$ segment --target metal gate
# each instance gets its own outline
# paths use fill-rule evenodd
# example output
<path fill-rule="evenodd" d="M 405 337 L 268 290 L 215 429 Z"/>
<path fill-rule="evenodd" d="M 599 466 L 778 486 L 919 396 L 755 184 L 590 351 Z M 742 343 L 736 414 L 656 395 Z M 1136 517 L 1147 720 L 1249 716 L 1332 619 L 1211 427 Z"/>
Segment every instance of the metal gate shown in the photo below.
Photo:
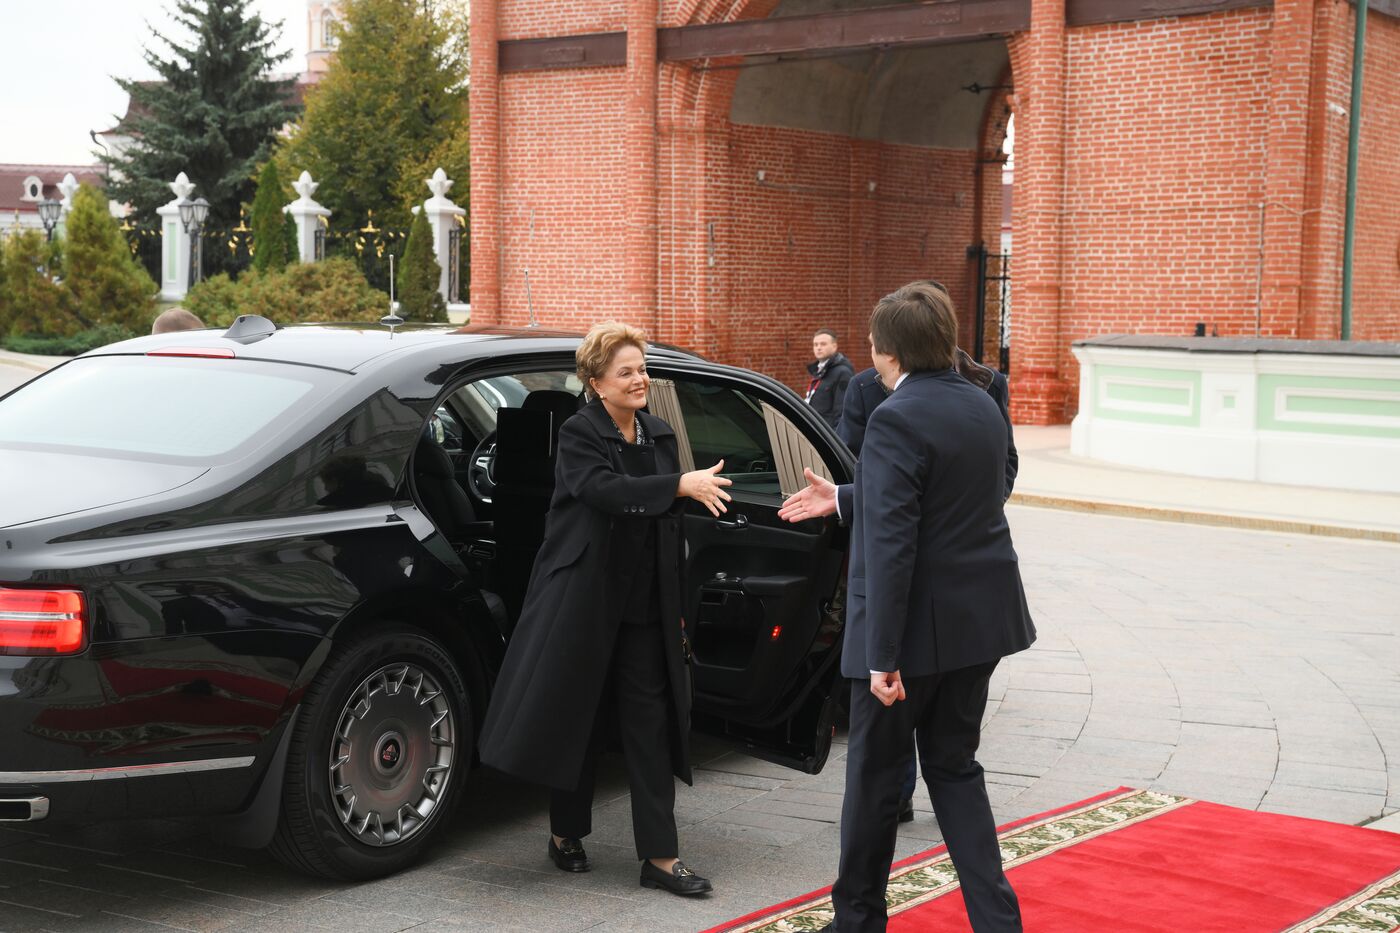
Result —
<path fill-rule="evenodd" d="M 1009 373 L 1010 357 L 1011 273 L 1011 255 L 1009 251 L 997 253 L 990 251 L 983 245 L 968 248 L 977 262 L 978 286 L 976 296 L 974 358 L 980 362 L 986 362 L 990 319 L 995 321 L 996 366 L 1004 374 Z"/>
<path fill-rule="evenodd" d="M 459 302 L 461 269 L 460 254 L 463 228 L 455 224 L 448 230 L 447 259 L 447 303 L 454 304 Z"/>

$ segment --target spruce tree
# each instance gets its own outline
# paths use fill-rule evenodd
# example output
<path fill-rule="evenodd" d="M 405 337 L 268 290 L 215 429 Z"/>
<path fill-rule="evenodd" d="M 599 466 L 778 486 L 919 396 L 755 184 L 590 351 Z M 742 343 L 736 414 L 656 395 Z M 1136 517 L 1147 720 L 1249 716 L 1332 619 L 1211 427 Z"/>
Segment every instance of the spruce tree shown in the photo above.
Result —
<path fill-rule="evenodd" d="M 284 246 L 286 251 L 284 265 L 292 265 L 300 262 L 300 253 L 296 223 L 290 214 L 282 214 Z"/>
<path fill-rule="evenodd" d="M 5 244 L 3 255 L 5 291 L 4 317 L 0 319 L 0 338 L 28 335 L 64 337 L 73 335 L 91 325 L 76 314 L 71 292 L 65 287 L 52 281 L 53 268 L 56 252 L 46 241 L 43 234 L 33 230 L 27 230 L 10 238 Z"/>
<path fill-rule="evenodd" d="M 335 213 L 336 224 L 346 228 L 362 226 L 370 210 L 379 226 L 401 227 L 409 225 L 408 205 L 424 198 L 423 167 L 430 153 L 455 135 L 466 119 L 466 84 L 465 27 L 447 5 L 417 0 L 345 0 L 339 25 L 339 42 L 327 72 L 307 98 L 305 113 L 295 133 L 277 151 L 283 177 L 295 177 L 304 169 L 325 182 L 317 198 Z"/>
<path fill-rule="evenodd" d="M 108 198 L 97 188 L 84 183 L 73 196 L 71 210 L 65 222 L 64 267 L 64 286 L 72 293 L 76 314 L 88 325 L 114 324 L 135 331 L 147 330 L 154 311 L 154 302 L 157 286 L 133 257 L 115 219 L 108 210 Z"/>
<path fill-rule="evenodd" d="M 266 158 L 277 133 L 296 115 L 290 100 L 291 82 L 270 80 L 270 71 L 291 54 L 274 52 L 277 28 L 249 11 L 250 0 L 175 0 L 174 19 L 191 34 L 193 45 L 183 45 L 152 29 L 153 37 L 168 47 L 169 59 L 148 47 L 143 55 L 160 79 L 144 81 L 117 78 L 117 82 L 130 96 L 133 116 L 127 127 L 135 141 L 125 153 L 101 156 L 110 170 L 109 192 L 113 198 L 131 203 L 140 217 L 151 217 L 155 209 L 171 199 L 168 184 L 183 170 L 197 186 L 195 195 L 210 201 L 209 226 L 231 226 L 237 222 L 240 206 L 252 199 L 255 166 Z"/>
<path fill-rule="evenodd" d="M 413 221 L 397 278 L 397 299 L 401 305 L 400 316 L 415 322 L 447 322 L 445 302 L 439 290 L 441 270 L 433 249 L 431 230 L 424 211 L 420 210 Z"/>
<path fill-rule="evenodd" d="M 260 176 L 251 210 L 251 224 L 254 253 L 252 266 L 261 271 L 279 271 L 287 265 L 290 244 L 287 241 L 287 216 L 282 211 L 285 195 L 276 163 L 269 159 Z"/>

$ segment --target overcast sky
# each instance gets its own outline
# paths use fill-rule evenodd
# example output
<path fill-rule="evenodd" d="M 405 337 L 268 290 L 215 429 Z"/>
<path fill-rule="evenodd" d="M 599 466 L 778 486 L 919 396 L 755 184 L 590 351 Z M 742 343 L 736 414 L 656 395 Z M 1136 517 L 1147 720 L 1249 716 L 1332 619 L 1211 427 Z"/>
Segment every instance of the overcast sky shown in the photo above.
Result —
<path fill-rule="evenodd" d="M 109 129 L 126 108 L 126 97 L 111 77 L 153 77 L 142 57 L 142 49 L 154 41 L 147 24 L 180 41 L 168 12 L 171 0 L 0 0 L 0 17 L 6 39 L 0 65 L 0 163 L 90 163 L 95 161 L 88 131 Z M 306 45 L 306 0 L 253 0 L 251 6 L 266 22 L 284 21 L 280 46 L 294 54 L 281 68 L 299 72 L 304 68 Z"/>

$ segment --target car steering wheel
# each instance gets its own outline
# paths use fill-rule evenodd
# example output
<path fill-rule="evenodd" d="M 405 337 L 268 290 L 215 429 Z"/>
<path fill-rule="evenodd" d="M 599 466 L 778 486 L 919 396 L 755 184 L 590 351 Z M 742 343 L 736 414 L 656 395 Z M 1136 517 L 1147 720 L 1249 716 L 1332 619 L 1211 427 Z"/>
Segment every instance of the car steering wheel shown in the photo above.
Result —
<path fill-rule="evenodd" d="M 493 430 L 481 439 L 471 453 L 467 473 L 467 483 L 471 494 L 480 501 L 486 504 L 491 504 L 496 484 L 494 474 L 497 432 Z"/>

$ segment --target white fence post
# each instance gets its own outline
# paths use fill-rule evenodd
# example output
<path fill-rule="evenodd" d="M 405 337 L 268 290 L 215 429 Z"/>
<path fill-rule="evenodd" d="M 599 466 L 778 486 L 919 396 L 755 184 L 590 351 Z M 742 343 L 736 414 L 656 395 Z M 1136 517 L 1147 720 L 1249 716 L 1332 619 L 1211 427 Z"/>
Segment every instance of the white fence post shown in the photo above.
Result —
<path fill-rule="evenodd" d="M 438 166 L 431 178 L 424 181 L 434 196 L 423 203 L 432 234 L 433 249 L 440 268 L 439 292 L 443 297 L 450 315 L 454 312 L 463 316 L 470 306 L 459 302 L 460 284 L 459 241 L 461 234 L 457 218 L 465 216 L 467 212 L 447 198 L 447 193 L 454 184 L 454 180 L 448 179 L 443 169 Z"/>
<path fill-rule="evenodd" d="M 285 206 L 282 211 L 293 216 L 297 231 L 297 252 L 301 262 L 313 262 L 322 257 L 317 255 L 316 238 L 320 223 L 319 218 L 331 216 L 332 212 L 314 200 L 312 196 L 320 185 L 314 181 L 307 171 L 303 171 L 292 187 L 299 195 L 297 200 Z"/>
<path fill-rule="evenodd" d="M 179 210 L 182 203 L 186 203 L 196 186 L 190 182 L 186 174 L 182 171 L 169 186 L 175 198 L 155 211 L 160 216 L 162 230 L 160 299 L 164 301 L 179 301 L 185 297 L 189 286 L 190 234 L 186 232 L 180 219 Z"/>
<path fill-rule="evenodd" d="M 72 197 L 80 186 L 75 177 L 71 172 L 65 175 L 57 187 L 62 196 L 60 217 L 55 232 L 55 236 L 66 236 L 66 219 L 72 208 Z"/>

